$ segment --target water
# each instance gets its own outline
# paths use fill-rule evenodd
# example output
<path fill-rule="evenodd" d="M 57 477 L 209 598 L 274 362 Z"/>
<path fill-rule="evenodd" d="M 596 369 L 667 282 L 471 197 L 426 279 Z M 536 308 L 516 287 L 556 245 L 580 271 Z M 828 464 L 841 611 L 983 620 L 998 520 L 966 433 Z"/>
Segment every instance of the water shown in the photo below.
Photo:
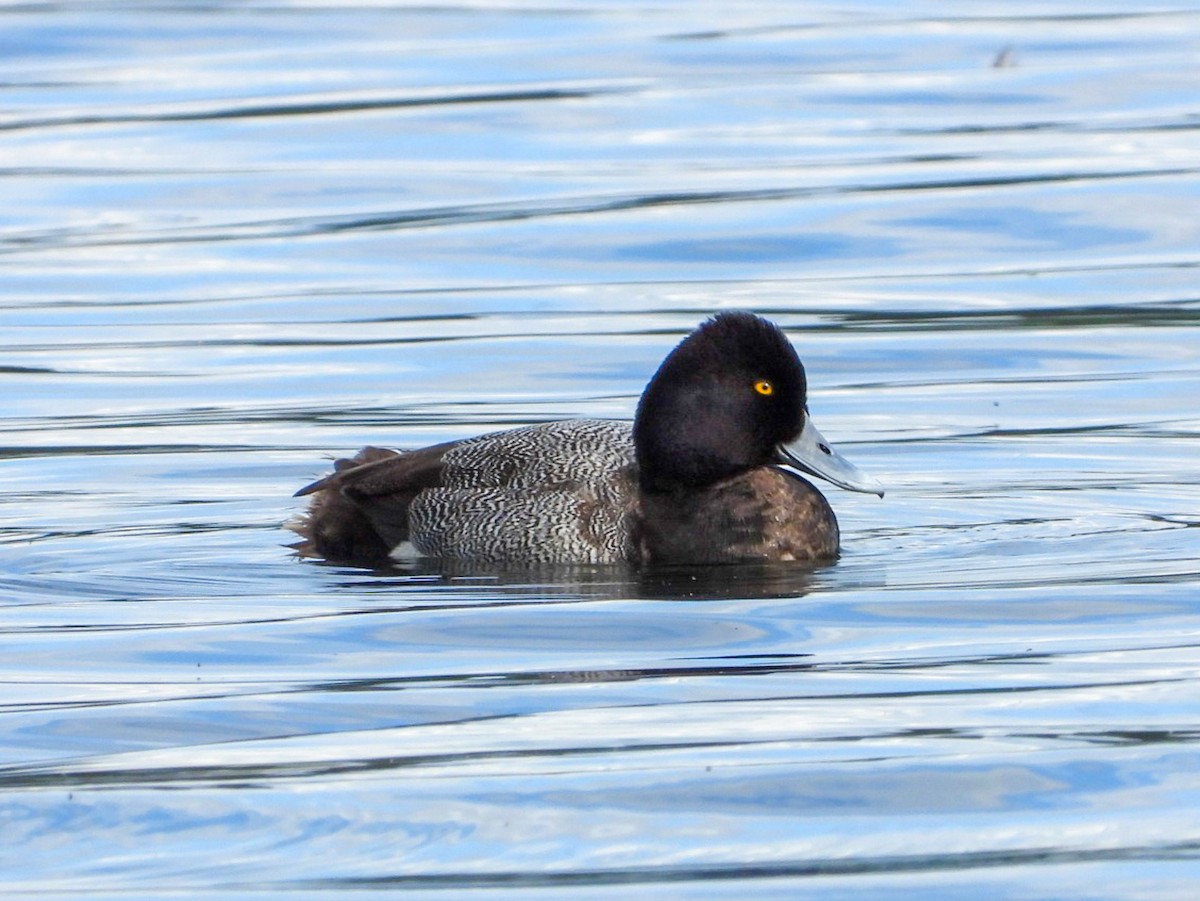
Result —
<path fill-rule="evenodd" d="M 0 184 L 3 638 L 0 744 L 0 872 L 7 898 L 454 896 L 459 897 L 1192 899 L 1200 872 L 1200 677 L 1197 227 L 1200 10 L 1195 4 L 712 4 L 692 2 L 437 5 L 69 2 L 0 5 Z M 279 524 L 300 508 L 289 494 L 364 442 L 415 446 L 506 425 L 578 416 L 626 417 L 663 354 L 706 314 L 723 307 L 753 308 L 785 325 L 809 368 L 815 420 L 849 457 L 887 483 L 885 500 L 829 489 L 843 526 L 844 558 L 815 572 L 733 570 L 651 580 L 612 570 L 446 576 L 417 567 L 382 574 L 294 560 Z"/>

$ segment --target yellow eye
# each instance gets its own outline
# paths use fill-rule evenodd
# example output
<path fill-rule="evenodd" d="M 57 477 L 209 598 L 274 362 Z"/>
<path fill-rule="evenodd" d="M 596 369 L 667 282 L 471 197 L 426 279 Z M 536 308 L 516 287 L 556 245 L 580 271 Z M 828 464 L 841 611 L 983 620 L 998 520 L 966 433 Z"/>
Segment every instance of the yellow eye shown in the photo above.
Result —
<path fill-rule="evenodd" d="M 760 379 L 755 381 L 753 386 L 755 391 L 761 395 L 765 396 L 769 396 L 773 395 L 775 389 L 773 383 L 765 379 Z"/>

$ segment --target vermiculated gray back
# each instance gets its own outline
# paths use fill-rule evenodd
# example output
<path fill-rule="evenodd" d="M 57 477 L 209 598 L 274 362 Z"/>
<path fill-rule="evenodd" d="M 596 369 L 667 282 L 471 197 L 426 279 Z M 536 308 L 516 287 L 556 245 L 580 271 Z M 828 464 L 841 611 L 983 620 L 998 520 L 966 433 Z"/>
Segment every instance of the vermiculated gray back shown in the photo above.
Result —
<path fill-rule="evenodd" d="M 637 497 L 630 423 L 599 420 L 574 420 L 527 427 L 466 440 L 446 453 L 442 487 L 421 492 L 409 509 L 410 538 L 417 551 L 430 557 L 495 562 L 557 563 L 562 562 L 615 563 L 631 559 L 631 515 L 635 512 Z"/>

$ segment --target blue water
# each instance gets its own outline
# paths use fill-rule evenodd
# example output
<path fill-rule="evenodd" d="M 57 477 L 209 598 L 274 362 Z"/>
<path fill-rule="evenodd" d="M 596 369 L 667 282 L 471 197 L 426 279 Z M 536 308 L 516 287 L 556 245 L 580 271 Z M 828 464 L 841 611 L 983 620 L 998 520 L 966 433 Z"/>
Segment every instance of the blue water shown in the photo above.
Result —
<path fill-rule="evenodd" d="M 460 897 L 478 898 L 1193 899 L 1200 874 L 1200 413 L 1200 216 L 1200 6 L 1117 3 L 602 3 L 543 5 L 66 2 L 0 5 L 0 604 L 0 882 L 6 898 Z M 887 484 L 885 500 L 828 489 L 842 525 L 844 557 L 817 571 L 720 569 L 666 580 L 611 570 L 451 574 L 418 564 L 382 574 L 294 559 L 281 524 L 303 506 L 290 494 L 362 444 L 417 446 L 510 425 L 581 416 L 626 418 L 662 356 L 707 314 L 751 308 L 784 325 L 808 367 L 814 419 L 847 456 Z"/>

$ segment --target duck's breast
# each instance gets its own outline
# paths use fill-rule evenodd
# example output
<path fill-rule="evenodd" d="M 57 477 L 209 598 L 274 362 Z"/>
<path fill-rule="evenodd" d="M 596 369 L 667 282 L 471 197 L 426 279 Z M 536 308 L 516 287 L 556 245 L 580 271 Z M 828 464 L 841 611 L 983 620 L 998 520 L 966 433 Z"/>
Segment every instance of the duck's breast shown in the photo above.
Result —
<path fill-rule="evenodd" d="M 764 465 L 702 489 L 660 493 L 645 493 L 640 499 L 639 556 L 647 562 L 661 564 L 700 564 L 754 562 L 817 562 L 836 558 L 839 547 L 839 528 L 830 504 L 816 488 L 792 471 Z"/>

